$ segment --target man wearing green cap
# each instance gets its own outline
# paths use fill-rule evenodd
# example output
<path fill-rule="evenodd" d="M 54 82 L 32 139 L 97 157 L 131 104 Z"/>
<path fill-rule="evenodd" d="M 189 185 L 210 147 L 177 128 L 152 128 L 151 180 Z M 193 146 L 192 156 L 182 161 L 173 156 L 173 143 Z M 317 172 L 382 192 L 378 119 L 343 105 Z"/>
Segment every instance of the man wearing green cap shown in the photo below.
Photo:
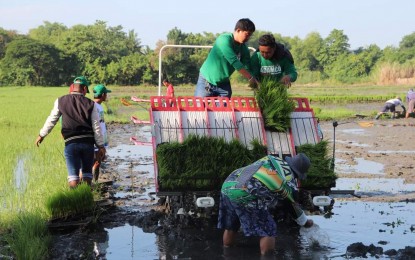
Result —
<path fill-rule="evenodd" d="M 98 110 L 95 102 L 86 97 L 85 94 L 88 93 L 88 83 L 85 77 L 77 77 L 74 81 L 70 94 L 65 95 L 59 98 L 54 102 L 54 106 L 50 114 L 36 139 L 35 143 L 38 147 L 49 133 L 50 133 L 62 116 L 62 127 L 61 132 L 65 142 L 65 147 L 64 152 L 68 173 L 68 182 L 70 187 L 76 187 L 83 180 L 90 185 L 92 180 L 92 169 L 94 161 L 94 144 L 99 148 L 99 153 L 101 158 L 105 156 L 105 152 L 104 141 L 99 120 Z M 82 172 L 82 179 L 79 173 Z"/>
<path fill-rule="evenodd" d="M 112 91 L 106 88 L 104 84 L 98 84 L 100 85 L 96 85 L 93 89 L 94 97 L 94 101 L 98 110 L 99 118 L 99 120 L 104 141 L 104 145 L 107 149 L 108 145 L 108 138 L 106 126 L 104 118 L 104 110 L 101 104 L 107 100 L 107 93 L 113 92 Z M 96 146 L 95 148 L 95 159 L 93 169 L 93 177 L 95 181 L 97 181 L 99 176 L 99 168 L 102 160 L 106 159 L 102 157 L 100 157 L 99 150 Z"/>

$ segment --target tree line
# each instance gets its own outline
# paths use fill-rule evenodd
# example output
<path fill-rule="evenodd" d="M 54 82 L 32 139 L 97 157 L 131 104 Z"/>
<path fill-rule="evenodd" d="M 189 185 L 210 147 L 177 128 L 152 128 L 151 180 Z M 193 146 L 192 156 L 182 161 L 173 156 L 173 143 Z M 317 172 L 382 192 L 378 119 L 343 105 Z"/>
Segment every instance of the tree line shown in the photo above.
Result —
<path fill-rule="evenodd" d="M 0 86 L 10 85 L 19 86 L 53 86 L 68 85 L 75 75 L 85 75 L 92 82 L 119 85 L 154 85 L 158 83 L 159 63 L 158 57 L 160 48 L 166 44 L 199 45 L 212 45 L 219 34 L 209 33 L 185 33 L 176 27 L 169 31 L 165 40 L 159 40 L 154 50 L 142 45 L 138 36 L 133 30 L 125 32 L 122 26 L 110 27 L 103 21 L 97 21 L 91 25 L 76 25 L 69 28 L 63 24 L 47 22 L 36 28 L 31 29 L 26 36 L 13 30 L 6 30 L 0 27 Z M 375 44 L 353 50 L 350 49 L 349 40 L 342 30 L 333 29 L 325 39 L 317 32 L 311 32 L 303 39 L 296 37 L 285 37 L 277 33 L 265 31 L 256 31 L 247 44 L 251 47 L 258 48 L 258 38 L 265 33 L 272 33 L 277 41 L 285 45 L 292 52 L 299 75 L 299 82 L 304 83 L 328 82 L 347 83 L 355 83 L 368 82 L 386 84 L 395 84 L 401 79 L 415 78 L 415 32 L 402 38 L 398 47 L 388 46 L 382 49 Z M 166 49 L 163 53 L 162 75 L 175 84 L 196 84 L 199 69 L 210 49 L 186 49 Z M 245 81 L 235 73 L 232 80 L 240 82 Z"/>

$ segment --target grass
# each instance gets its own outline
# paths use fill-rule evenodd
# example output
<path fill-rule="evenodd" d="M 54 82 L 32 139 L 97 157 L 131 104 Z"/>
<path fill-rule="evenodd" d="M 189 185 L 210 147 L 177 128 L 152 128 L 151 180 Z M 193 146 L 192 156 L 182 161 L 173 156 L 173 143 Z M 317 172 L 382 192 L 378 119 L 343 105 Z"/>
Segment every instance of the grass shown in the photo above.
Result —
<path fill-rule="evenodd" d="M 83 214 L 92 212 L 95 206 L 93 193 L 91 191 L 91 187 L 85 184 L 82 184 L 73 189 L 66 189 L 62 191 L 58 191 L 53 194 L 47 198 L 46 205 L 46 209 L 49 215 L 53 218 L 66 218 L 71 215 Z"/>
<path fill-rule="evenodd" d="M 16 259 L 35 260 L 41 259 L 45 259 L 48 254 L 48 246 L 51 238 L 48 232 L 47 228 L 44 223 L 44 219 L 39 214 L 26 212 L 17 218 L 13 223 L 12 230 L 14 231 L 6 235 L 6 240 L 10 246 L 10 250 L 16 255 Z"/>
<path fill-rule="evenodd" d="M 64 143 L 61 136 L 59 122 L 38 149 L 34 143 L 37 136 L 52 108 L 54 100 L 58 97 L 68 93 L 68 87 L 0 87 L 0 137 L 0 183 L 0 234 L 14 234 L 6 238 L 14 255 L 19 259 L 44 259 L 47 254 L 48 238 L 43 232 L 47 221 L 55 214 L 46 206 L 51 195 L 67 190 L 67 174 L 63 151 Z M 144 120 L 149 120 L 148 104 L 129 101 L 130 105 L 125 105 L 121 102 L 121 98 L 128 100 L 133 96 L 147 98 L 158 93 L 158 87 L 130 87 L 108 86 L 111 91 L 108 102 L 104 105 L 106 112 L 106 122 L 112 121 L 124 123 L 129 122 L 132 115 Z M 350 96 L 404 96 L 409 87 L 403 86 L 337 86 L 333 87 L 307 86 L 294 85 L 288 90 L 291 96 L 309 97 L 312 101 L 316 97 L 332 96 L 342 100 Z M 326 109 L 319 102 L 311 101 L 311 106 L 316 109 L 316 114 L 320 119 L 325 118 L 329 119 L 353 116 L 355 112 L 351 109 L 346 109 L 343 104 L 338 106 L 334 109 Z M 245 86 L 238 86 L 233 86 L 234 96 L 253 96 L 252 90 Z M 176 96 L 193 95 L 194 86 L 175 86 Z M 374 106 L 373 113 L 379 108 Z M 354 102 L 351 98 L 346 102 Z M 166 91 L 163 87 L 162 94 Z M 91 93 L 87 96 L 92 98 Z"/>

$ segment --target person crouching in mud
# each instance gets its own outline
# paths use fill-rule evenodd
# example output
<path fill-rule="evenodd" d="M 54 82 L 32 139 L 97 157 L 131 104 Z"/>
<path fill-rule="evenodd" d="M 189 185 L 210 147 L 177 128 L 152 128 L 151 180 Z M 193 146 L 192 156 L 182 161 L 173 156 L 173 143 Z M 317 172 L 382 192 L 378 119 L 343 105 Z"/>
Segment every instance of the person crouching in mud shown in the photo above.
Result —
<path fill-rule="evenodd" d="M 282 200 L 287 201 L 290 208 L 288 209 L 298 225 L 306 227 L 310 227 L 314 224 L 312 220 L 308 219 L 296 200 L 297 194 L 298 193 L 295 178 L 304 179 L 310 166 L 310 160 L 305 154 L 301 153 L 292 157 L 286 157 L 285 161 L 278 157 L 269 155 L 245 167 L 237 169 L 230 174 L 224 182 L 221 189 L 221 195 L 219 208 L 218 225 L 218 229 L 224 229 L 223 238 L 223 245 L 225 248 L 233 245 L 239 228 L 241 227 L 245 236 L 253 236 L 260 237 L 260 249 L 262 256 L 275 251 L 276 223 L 270 211 L 272 207 L 276 205 L 278 200 Z"/>
<path fill-rule="evenodd" d="M 401 106 L 403 110 L 403 114 L 405 115 L 406 113 L 406 109 L 400 97 L 395 97 L 397 98 L 391 99 L 386 101 L 381 111 L 377 113 L 375 119 L 378 120 L 382 114 L 387 113 L 389 110 L 392 114 L 391 118 L 393 119 L 397 116 L 395 115 L 396 111 L 396 106 Z"/>

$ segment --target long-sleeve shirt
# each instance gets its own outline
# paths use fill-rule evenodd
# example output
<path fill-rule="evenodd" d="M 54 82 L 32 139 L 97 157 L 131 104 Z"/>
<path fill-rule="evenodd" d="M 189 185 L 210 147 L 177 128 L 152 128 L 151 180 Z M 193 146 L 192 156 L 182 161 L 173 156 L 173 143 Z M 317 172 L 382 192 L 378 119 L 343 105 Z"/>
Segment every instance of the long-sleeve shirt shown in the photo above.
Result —
<path fill-rule="evenodd" d="M 297 186 L 296 181 L 291 172 L 289 165 L 280 158 L 269 155 L 255 162 L 250 165 L 236 170 L 229 175 L 222 186 L 221 192 L 228 197 L 231 201 L 247 207 L 262 208 L 266 209 L 278 203 L 278 200 L 286 200 L 291 207 L 289 210 L 299 225 L 304 225 L 307 219 L 303 211 L 296 201 Z"/>
<path fill-rule="evenodd" d="M 406 102 L 410 102 L 408 101 L 413 100 L 415 99 L 415 92 L 413 91 L 408 91 L 406 98 Z"/>
<path fill-rule="evenodd" d="M 235 42 L 232 33 L 224 33 L 217 38 L 213 47 L 210 51 L 207 58 L 201 67 L 200 72 L 209 83 L 216 85 L 230 81 L 230 77 L 235 70 L 239 70 L 243 68 L 248 69 L 249 65 L 250 57 L 250 53 L 248 47 L 244 44 L 240 44 Z"/>
<path fill-rule="evenodd" d="M 43 137 L 47 136 L 52 130 L 62 115 L 62 127 L 61 132 L 66 144 L 74 142 L 89 142 L 94 143 L 99 147 L 104 146 L 104 140 L 100 125 L 100 119 L 97 107 L 94 101 L 90 100 L 80 93 L 71 93 L 55 100 L 53 108 L 44 125 L 40 131 L 39 135 Z"/>
<path fill-rule="evenodd" d="M 264 58 L 258 50 L 252 56 L 250 62 L 250 70 L 253 75 L 259 80 L 265 76 L 270 76 L 277 81 L 280 81 L 284 75 L 290 75 L 291 82 L 295 82 L 297 78 L 297 72 L 294 64 L 290 61 L 288 57 L 283 57 L 279 59 L 274 58 L 268 59 Z"/>
<path fill-rule="evenodd" d="M 398 105 L 402 107 L 404 107 L 404 105 L 401 100 L 400 100 L 396 98 L 395 99 L 391 99 L 386 101 L 386 103 L 394 104 L 395 106 L 399 106 Z"/>

